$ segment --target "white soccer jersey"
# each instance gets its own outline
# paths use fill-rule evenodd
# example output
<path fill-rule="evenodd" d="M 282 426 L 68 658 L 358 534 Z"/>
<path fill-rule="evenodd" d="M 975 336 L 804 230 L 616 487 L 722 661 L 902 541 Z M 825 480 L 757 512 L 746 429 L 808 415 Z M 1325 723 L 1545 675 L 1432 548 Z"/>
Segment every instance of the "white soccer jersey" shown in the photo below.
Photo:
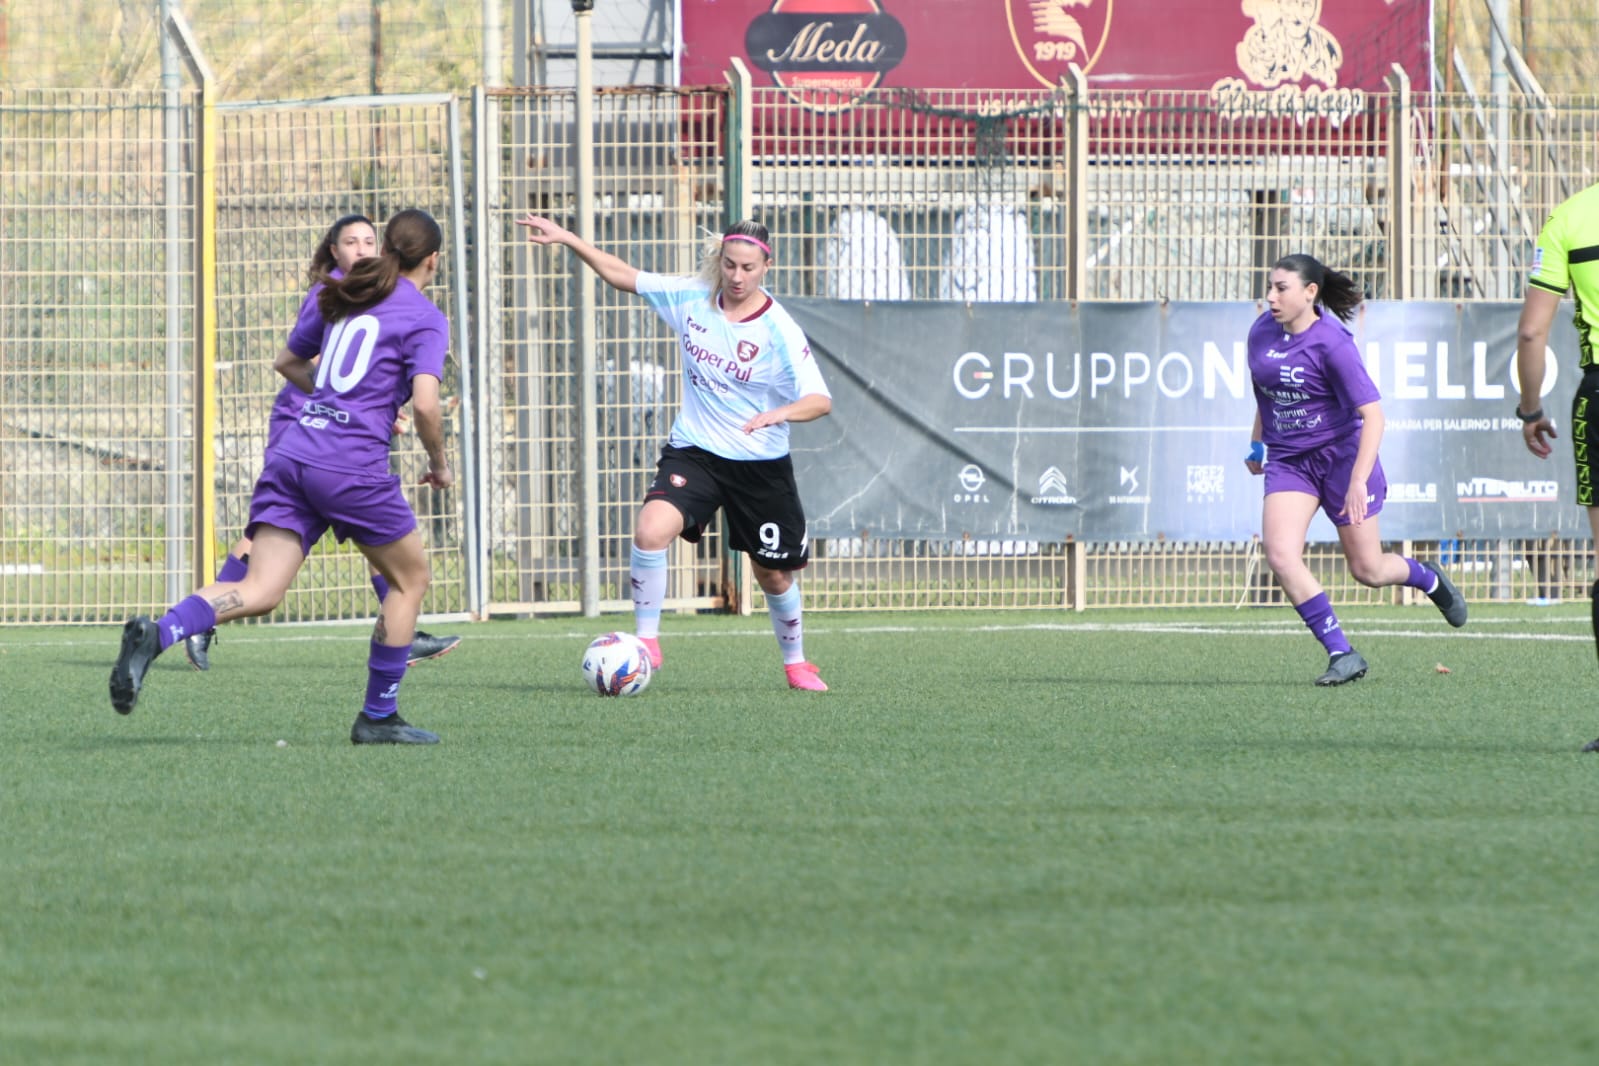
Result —
<path fill-rule="evenodd" d="M 770 300 L 762 311 L 747 321 L 731 322 L 715 304 L 706 285 L 698 279 L 639 272 L 636 290 L 679 335 L 684 380 L 683 405 L 669 433 L 672 446 L 696 446 L 733 461 L 776 459 L 789 454 L 789 427 L 786 422 L 746 434 L 741 427 L 756 415 L 812 394 L 830 395 L 801 328 L 781 306 Z"/>

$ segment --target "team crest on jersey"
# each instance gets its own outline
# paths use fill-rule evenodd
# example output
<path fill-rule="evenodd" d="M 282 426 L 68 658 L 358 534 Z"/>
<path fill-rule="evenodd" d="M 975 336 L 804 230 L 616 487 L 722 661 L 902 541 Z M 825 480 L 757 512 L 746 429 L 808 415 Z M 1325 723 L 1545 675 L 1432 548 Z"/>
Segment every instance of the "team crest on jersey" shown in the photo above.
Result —
<path fill-rule="evenodd" d="M 669 474 L 669 480 L 673 487 L 681 489 L 687 484 L 687 478 L 683 475 L 677 473 Z"/>
<path fill-rule="evenodd" d="M 755 359 L 759 353 L 759 348 L 754 342 L 742 340 L 738 342 L 737 351 L 737 357 L 740 362 L 747 363 Z"/>

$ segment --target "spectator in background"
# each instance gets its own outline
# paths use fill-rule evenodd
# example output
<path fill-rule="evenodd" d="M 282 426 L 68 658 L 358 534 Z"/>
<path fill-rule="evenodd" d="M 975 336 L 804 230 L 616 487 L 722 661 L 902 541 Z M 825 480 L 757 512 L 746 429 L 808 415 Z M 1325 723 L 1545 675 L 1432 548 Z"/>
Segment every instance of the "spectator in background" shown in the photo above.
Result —
<path fill-rule="evenodd" d="M 440 388 L 449 341 L 449 321 L 422 292 L 437 274 L 443 237 L 439 225 L 427 212 L 407 209 L 388 221 L 381 254 L 354 262 L 342 278 L 322 277 L 318 320 L 298 323 L 273 366 L 307 395 L 300 419 L 285 425 L 255 486 L 246 533 L 252 540 L 252 559 L 246 573 L 236 582 L 213 582 L 176 604 L 156 621 L 141 615 L 127 621 L 109 683 L 112 705 L 121 715 L 133 712 L 149 665 L 170 645 L 222 622 L 268 613 L 278 605 L 315 543 L 331 527 L 340 540 L 352 539 L 389 584 L 370 643 L 366 695 L 351 731 L 352 743 L 431 744 L 439 737 L 409 724 L 398 713 L 397 696 L 405 674 L 419 608 L 431 577 L 414 516 L 395 475 L 389 472 L 390 435 L 400 406 L 411 402 L 417 432 L 430 461 L 422 482 L 444 490 L 455 478 L 445 454 Z"/>
<path fill-rule="evenodd" d="M 1033 302 L 1037 300 L 1037 286 L 1032 239 L 1026 215 L 1012 207 L 993 204 L 969 208 L 956 218 L 942 264 L 937 297 L 941 301 L 968 302 Z"/>
<path fill-rule="evenodd" d="M 801 590 L 793 574 L 810 562 L 807 525 L 789 454 L 789 423 L 814 420 L 830 413 L 832 400 L 801 329 L 761 285 L 772 259 L 767 228 L 753 221 L 738 222 L 712 243 L 698 278 L 677 278 L 643 272 L 543 217 L 531 215 L 517 220 L 535 245 L 565 245 L 614 289 L 643 296 L 681 340 L 684 399 L 635 522 L 630 571 L 637 634 L 649 650 L 653 668 L 660 668 L 659 621 L 667 583 L 667 549 L 677 537 L 698 542 L 720 508 L 726 512 L 728 545 L 749 555 L 754 577 L 763 590 L 791 689 L 826 691 L 816 667 L 804 658 Z"/>
<path fill-rule="evenodd" d="M 824 259 L 826 295 L 831 299 L 869 301 L 902 301 L 912 299 L 912 290 L 906 273 L 901 240 L 887 219 L 875 211 L 847 207 L 837 215 L 824 245 Z"/>
<path fill-rule="evenodd" d="M 1352 577 L 1371 588 L 1403 584 L 1426 593 L 1452 627 L 1465 625 L 1468 604 L 1441 570 L 1382 548 L 1377 522 L 1388 488 L 1378 455 L 1384 424 L 1378 391 L 1368 374 L 1351 335 L 1323 311 L 1347 322 L 1363 298 L 1350 276 L 1331 270 L 1309 255 L 1297 254 L 1278 260 L 1270 275 L 1266 312 L 1255 321 L 1248 335 L 1248 362 L 1257 402 L 1251 450 L 1245 464 L 1252 474 L 1264 475 L 1263 542 L 1267 561 L 1302 620 L 1329 653 L 1329 666 L 1315 684 L 1332 687 L 1365 677 L 1369 664 L 1349 643 L 1321 585 L 1302 558 L 1307 533 L 1318 507 L 1333 522 Z"/>
<path fill-rule="evenodd" d="M 1599 447 L 1599 316 L 1599 183 L 1577 192 L 1555 208 L 1540 233 L 1518 325 L 1517 372 L 1520 394 L 1516 410 L 1527 449 L 1541 459 L 1549 458 L 1557 432 L 1541 401 L 1545 376 L 1549 333 L 1562 297 L 1570 290 L 1575 294 L 1579 357 L 1578 368 L 1584 372 L 1573 401 L 1571 429 L 1573 438 L 1578 506 L 1586 508 L 1590 525 L 1599 546 L 1599 499 L 1595 498 L 1593 450 Z M 1599 649 L 1599 583 L 1597 579 L 1590 590 L 1592 628 Z M 1599 751 L 1598 738 L 1582 748 L 1586 752 Z"/>
<path fill-rule="evenodd" d="M 317 306 L 322 277 L 341 278 L 357 260 L 378 254 L 376 227 L 370 219 L 360 214 L 350 214 L 335 220 L 315 250 L 307 273 L 313 285 L 301 303 L 296 327 L 315 328 L 321 321 Z M 306 396 L 294 383 L 286 383 L 276 396 L 270 415 L 266 448 L 269 453 L 286 426 L 298 421 Z M 460 636 L 437 637 L 418 630 L 412 645 L 409 664 L 442 656 L 460 644 Z M 247 573 L 252 539 L 244 535 L 235 544 L 216 575 L 216 583 L 237 582 Z M 184 641 L 185 657 L 196 670 L 209 670 L 209 654 L 215 630 L 187 635 Z M 378 569 L 369 566 L 370 580 L 380 605 L 387 594 L 387 583 Z"/>

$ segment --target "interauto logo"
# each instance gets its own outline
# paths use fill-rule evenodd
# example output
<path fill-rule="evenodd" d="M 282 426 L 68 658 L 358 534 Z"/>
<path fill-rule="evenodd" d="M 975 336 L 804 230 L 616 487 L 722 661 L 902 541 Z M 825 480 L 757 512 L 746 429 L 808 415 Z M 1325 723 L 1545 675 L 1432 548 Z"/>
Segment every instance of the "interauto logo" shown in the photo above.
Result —
<path fill-rule="evenodd" d="M 1092 69 L 1103 51 L 1108 37 L 1114 0 L 1007 0 L 1006 11 L 1011 38 L 1017 53 L 1030 73 L 1045 87 L 1057 88 L 1073 63 L 1086 72 Z"/>
<path fill-rule="evenodd" d="M 1508 480 L 1478 476 L 1466 481 L 1456 482 L 1457 501 L 1464 503 L 1544 502 L 1552 502 L 1558 499 L 1558 483 L 1551 480 Z"/>
<path fill-rule="evenodd" d="M 745 33 L 745 51 L 753 63 L 772 77 L 798 105 L 817 111 L 847 111 L 905 58 L 908 43 L 903 25 L 883 9 L 879 0 L 774 0 L 770 11 L 752 20 Z"/>

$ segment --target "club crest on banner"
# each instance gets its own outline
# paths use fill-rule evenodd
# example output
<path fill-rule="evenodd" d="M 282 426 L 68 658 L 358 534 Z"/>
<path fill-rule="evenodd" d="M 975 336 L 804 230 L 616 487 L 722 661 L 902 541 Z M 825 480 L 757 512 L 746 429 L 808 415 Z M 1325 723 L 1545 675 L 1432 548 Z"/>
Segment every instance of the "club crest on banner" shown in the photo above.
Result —
<path fill-rule="evenodd" d="M 1025 67 L 1042 85 L 1052 88 L 1060 85 L 1072 63 L 1086 72 L 1091 70 L 1104 48 L 1108 37 L 1114 0 L 1006 0 L 1006 13 L 1012 42 Z"/>

